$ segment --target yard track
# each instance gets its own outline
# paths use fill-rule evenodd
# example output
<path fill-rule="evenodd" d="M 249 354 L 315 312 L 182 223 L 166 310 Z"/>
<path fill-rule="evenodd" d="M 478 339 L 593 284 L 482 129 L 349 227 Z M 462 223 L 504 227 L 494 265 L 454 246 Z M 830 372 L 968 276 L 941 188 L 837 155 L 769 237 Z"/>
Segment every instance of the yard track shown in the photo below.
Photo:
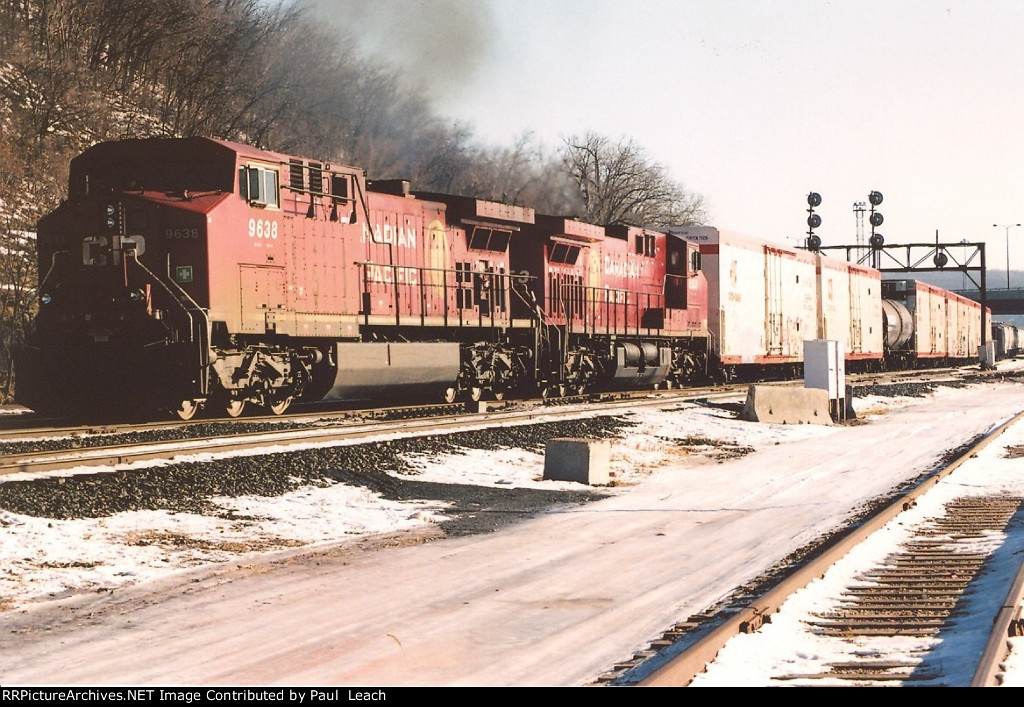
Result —
<path fill-rule="evenodd" d="M 996 615 L 965 615 L 962 599 L 983 571 L 993 549 L 978 551 L 979 539 L 1003 532 L 1024 533 L 1024 498 L 996 495 L 969 496 L 946 505 L 945 513 L 919 526 L 912 541 L 894 549 L 882 564 L 865 567 L 837 600 L 834 610 L 801 619 L 814 633 L 851 641 L 860 636 L 874 637 L 880 646 L 885 638 L 903 636 L 934 638 L 954 621 L 968 621 L 992 629 L 986 650 L 975 669 L 973 686 L 999 685 L 999 664 L 1008 654 L 1007 637 L 1024 634 L 1020 608 L 1024 595 L 1024 566 L 999 576 L 1007 598 Z M 604 685 L 687 686 L 710 665 L 731 637 L 760 630 L 792 595 L 826 573 L 837 562 L 892 519 L 916 506 L 918 499 L 1012 425 L 1024 419 L 1022 412 L 962 451 L 955 460 L 936 469 L 915 488 L 827 541 L 800 566 L 779 572 L 780 579 L 742 607 L 688 618 L 669 628 L 650 648 L 624 660 L 594 683 Z M 822 663 L 818 670 L 774 675 L 775 684 L 844 684 L 860 686 L 882 684 L 942 683 L 942 673 L 923 656 L 911 662 L 890 660 L 883 651 L 845 663 Z"/>

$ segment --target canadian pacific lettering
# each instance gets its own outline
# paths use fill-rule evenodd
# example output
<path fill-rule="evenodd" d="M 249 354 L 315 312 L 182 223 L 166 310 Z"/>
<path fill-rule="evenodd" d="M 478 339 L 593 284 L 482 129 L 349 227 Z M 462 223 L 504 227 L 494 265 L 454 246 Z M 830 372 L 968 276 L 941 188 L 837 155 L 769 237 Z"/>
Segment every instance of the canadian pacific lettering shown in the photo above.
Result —
<path fill-rule="evenodd" d="M 364 222 L 362 238 L 363 242 L 370 240 L 376 243 L 393 244 L 401 247 L 413 249 L 417 247 L 417 234 L 415 228 L 411 227 L 397 226 L 387 223 L 374 225 L 372 235 L 368 227 Z"/>

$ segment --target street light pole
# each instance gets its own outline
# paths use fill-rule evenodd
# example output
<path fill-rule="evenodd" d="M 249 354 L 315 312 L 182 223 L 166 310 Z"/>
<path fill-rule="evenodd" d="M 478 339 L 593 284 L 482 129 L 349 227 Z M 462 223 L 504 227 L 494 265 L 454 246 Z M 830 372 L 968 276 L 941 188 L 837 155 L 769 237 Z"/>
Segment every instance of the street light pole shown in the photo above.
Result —
<path fill-rule="evenodd" d="M 1007 225 L 993 224 L 993 227 L 1001 227 L 1005 229 L 1006 239 L 1006 258 L 1007 262 L 1006 267 L 1007 289 L 1008 291 L 1010 288 L 1010 272 L 1009 249 L 1009 230 L 1013 227 L 1020 227 L 1021 223 Z"/>

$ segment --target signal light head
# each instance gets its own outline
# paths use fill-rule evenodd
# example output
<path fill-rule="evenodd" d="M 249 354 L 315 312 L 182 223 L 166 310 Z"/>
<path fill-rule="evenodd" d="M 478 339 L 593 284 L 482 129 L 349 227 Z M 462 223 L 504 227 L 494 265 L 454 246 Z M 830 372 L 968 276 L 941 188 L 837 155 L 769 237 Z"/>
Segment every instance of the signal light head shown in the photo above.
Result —
<path fill-rule="evenodd" d="M 872 191 L 869 195 L 869 201 L 871 204 L 876 206 L 882 203 L 883 199 L 882 193 L 877 191 Z"/>

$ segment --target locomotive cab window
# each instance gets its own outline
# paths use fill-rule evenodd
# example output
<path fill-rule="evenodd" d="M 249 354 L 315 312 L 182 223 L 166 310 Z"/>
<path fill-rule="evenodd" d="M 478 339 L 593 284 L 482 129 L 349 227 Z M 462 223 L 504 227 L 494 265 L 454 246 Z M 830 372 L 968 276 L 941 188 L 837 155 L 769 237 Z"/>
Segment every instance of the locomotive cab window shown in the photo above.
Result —
<path fill-rule="evenodd" d="M 345 175 L 331 174 L 331 194 L 333 203 L 338 204 L 345 202 L 349 200 L 349 180 Z"/>
<path fill-rule="evenodd" d="M 654 235 L 646 234 L 636 235 L 635 242 L 635 246 L 636 254 L 654 258 L 656 250 L 656 240 Z"/>
<path fill-rule="evenodd" d="M 251 166 L 239 168 L 239 194 L 252 205 L 264 207 L 275 208 L 279 207 L 279 176 L 276 170 L 258 166 Z"/>
<path fill-rule="evenodd" d="M 493 252 L 504 252 L 507 250 L 511 235 L 511 231 L 487 227 L 475 226 L 470 236 L 468 245 L 470 249 L 477 250 L 485 250 Z"/>
<path fill-rule="evenodd" d="M 356 223 L 356 212 L 354 208 L 349 212 L 347 203 L 351 200 L 349 196 L 350 192 L 349 179 L 346 175 L 330 174 L 330 181 L 331 199 L 332 203 L 330 217 L 331 221 L 340 221 L 348 223 Z M 339 214 L 339 210 L 343 210 L 343 212 Z"/>
<path fill-rule="evenodd" d="M 550 245 L 549 262 L 575 265 L 579 255 L 580 247 L 563 243 L 554 243 Z"/>

